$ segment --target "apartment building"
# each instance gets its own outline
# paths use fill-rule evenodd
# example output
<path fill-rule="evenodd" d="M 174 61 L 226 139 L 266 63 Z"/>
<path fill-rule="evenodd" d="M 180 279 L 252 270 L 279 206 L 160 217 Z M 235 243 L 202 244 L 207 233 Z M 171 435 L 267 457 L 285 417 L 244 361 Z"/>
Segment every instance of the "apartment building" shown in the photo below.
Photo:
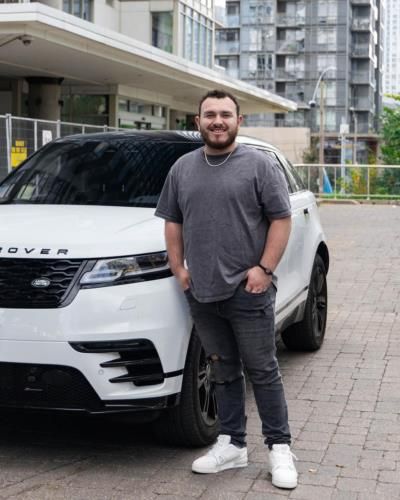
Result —
<path fill-rule="evenodd" d="M 386 0 L 385 32 L 384 55 L 383 89 L 385 94 L 400 94 L 400 4 L 399 0 Z"/>
<path fill-rule="evenodd" d="M 345 159 L 366 162 L 370 152 L 376 150 L 378 119 L 381 109 L 382 96 L 383 22 L 383 0 L 227 0 L 225 27 L 216 32 L 216 64 L 224 69 L 227 74 L 290 99 L 299 103 L 297 111 L 284 115 L 280 113 L 247 117 L 246 124 L 253 126 L 309 126 L 316 143 L 323 132 L 325 162 L 339 162 L 342 152 L 341 141 L 346 139 Z"/>
<path fill-rule="evenodd" d="M 295 109 L 296 105 L 282 97 L 217 72 L 214 67 L 214 35 L 216 20 L 215 0 L 0 0 L 0 114 L 11 113 L 18 116 L 92 124 L 151 129 L 174 128 L 189 128 L 199 99 L 207 89 L 219 87 L 236 94 L 245 112 L 251 113 L 260 109 L 280 111 Z"/>

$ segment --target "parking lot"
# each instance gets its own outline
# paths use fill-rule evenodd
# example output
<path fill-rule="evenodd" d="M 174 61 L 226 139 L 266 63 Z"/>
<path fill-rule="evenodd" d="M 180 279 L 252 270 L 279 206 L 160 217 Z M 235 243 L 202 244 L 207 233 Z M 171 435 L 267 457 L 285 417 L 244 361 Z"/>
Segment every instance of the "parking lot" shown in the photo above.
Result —
<path fill-rule="evenodd" d="M 181 449 L 160 445 L 146 426 L 135 426 L 127 420 L 16 414 L 2 415 L 0 435 L 0 498 L 39 499 L 167 499 L 189 498 L 230 500 L 293 499 L 355 500 L 400 499 L 400 206 L 382 205 L 321 205 L 321 216 L 328 238 L 331 256 L 329 279 L 329 312 L 326 339 L 320 351 L 313 353 L 290 353 L 280 346 L 279 355 L 289 406 L 289 415 L 294 439 L 293 450 L 298 458 L 299 486 L 293 491 L 278 490 L 272 486 L 266 468 L 267 455 L 260 432 L 260 424 L 251 392 L 248 396 L 248 429 L 249 467 L 207 476 L 195 475 L 190 472 L 191 461 L 203 450 Z"/>

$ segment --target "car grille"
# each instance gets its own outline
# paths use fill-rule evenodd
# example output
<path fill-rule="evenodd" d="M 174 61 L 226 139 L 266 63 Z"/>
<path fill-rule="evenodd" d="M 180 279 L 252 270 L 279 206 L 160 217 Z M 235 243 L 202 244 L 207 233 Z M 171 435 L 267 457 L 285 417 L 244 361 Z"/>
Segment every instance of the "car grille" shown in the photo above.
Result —
<path fill-rule="evenodd" d="M 41 365 L 17 363 L 0 363 L 0 407 L 15 407 L 57 409 L 102 409 L 102 403 L 92 387 L 83 375 L 76 368 L 56 365 Z"/>
<path fill-rule="evenodd" d="M 74 278 L 78 276 L 78 272 L 83 266 L 86 261 L 65 259 L 28 259 L 2 258 L 0 261 L 0 307 L 11 308 L 56 308 L 64 305 L 65 301 L 75 282 Z M 42 288 L 36 288 L 31 284 L 35 280 L 44 278 L 50 281 L 49 286 Z"/>

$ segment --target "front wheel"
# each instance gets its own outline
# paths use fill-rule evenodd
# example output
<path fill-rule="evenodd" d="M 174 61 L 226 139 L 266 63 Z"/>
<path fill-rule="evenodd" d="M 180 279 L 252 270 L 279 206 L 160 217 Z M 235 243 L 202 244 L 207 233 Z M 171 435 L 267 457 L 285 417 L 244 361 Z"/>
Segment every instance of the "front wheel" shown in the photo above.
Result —
<path fill-rule="evenodd" d="M 299 351 L 313 351 L 319 349 L 322 345 L 325 333 L 327 316 L 327 306 L 328 302 L 326 272 L 324 263 L 321 257 L 317 254 L 314 261 L 310 282 L 303 320 L 288 327 L 281 335 L 283 342 L 288 349 Z"/>
<path fill-rule="evenodd" d="M 210 366 L 198 337 L 194 330 L 190 341 L 186 361 L 182 386 L 180 404 L 173 408 L 166 410 L 154 424 L 155 433 L 162 441 L 174 444 L 188 446 L 205 446 L 214 442 L 218 434 L 219 426 L 214 388 L 210 380 Z"/>

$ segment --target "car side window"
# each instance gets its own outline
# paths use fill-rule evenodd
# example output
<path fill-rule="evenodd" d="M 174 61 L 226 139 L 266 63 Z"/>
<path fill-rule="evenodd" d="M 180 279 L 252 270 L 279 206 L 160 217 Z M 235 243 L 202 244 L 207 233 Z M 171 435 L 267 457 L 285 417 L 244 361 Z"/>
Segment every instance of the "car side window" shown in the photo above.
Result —
<path fill-rule="evenodd" d="M 306 189 L 300 177 L 293 167 L 289 161 L 280 154 L 276 153 L 276 157 L 278 161 L 282 166 L 287 178 L 288 178 L 290 183 L 292 187 L 292 192 L 298 192 Z"/>

